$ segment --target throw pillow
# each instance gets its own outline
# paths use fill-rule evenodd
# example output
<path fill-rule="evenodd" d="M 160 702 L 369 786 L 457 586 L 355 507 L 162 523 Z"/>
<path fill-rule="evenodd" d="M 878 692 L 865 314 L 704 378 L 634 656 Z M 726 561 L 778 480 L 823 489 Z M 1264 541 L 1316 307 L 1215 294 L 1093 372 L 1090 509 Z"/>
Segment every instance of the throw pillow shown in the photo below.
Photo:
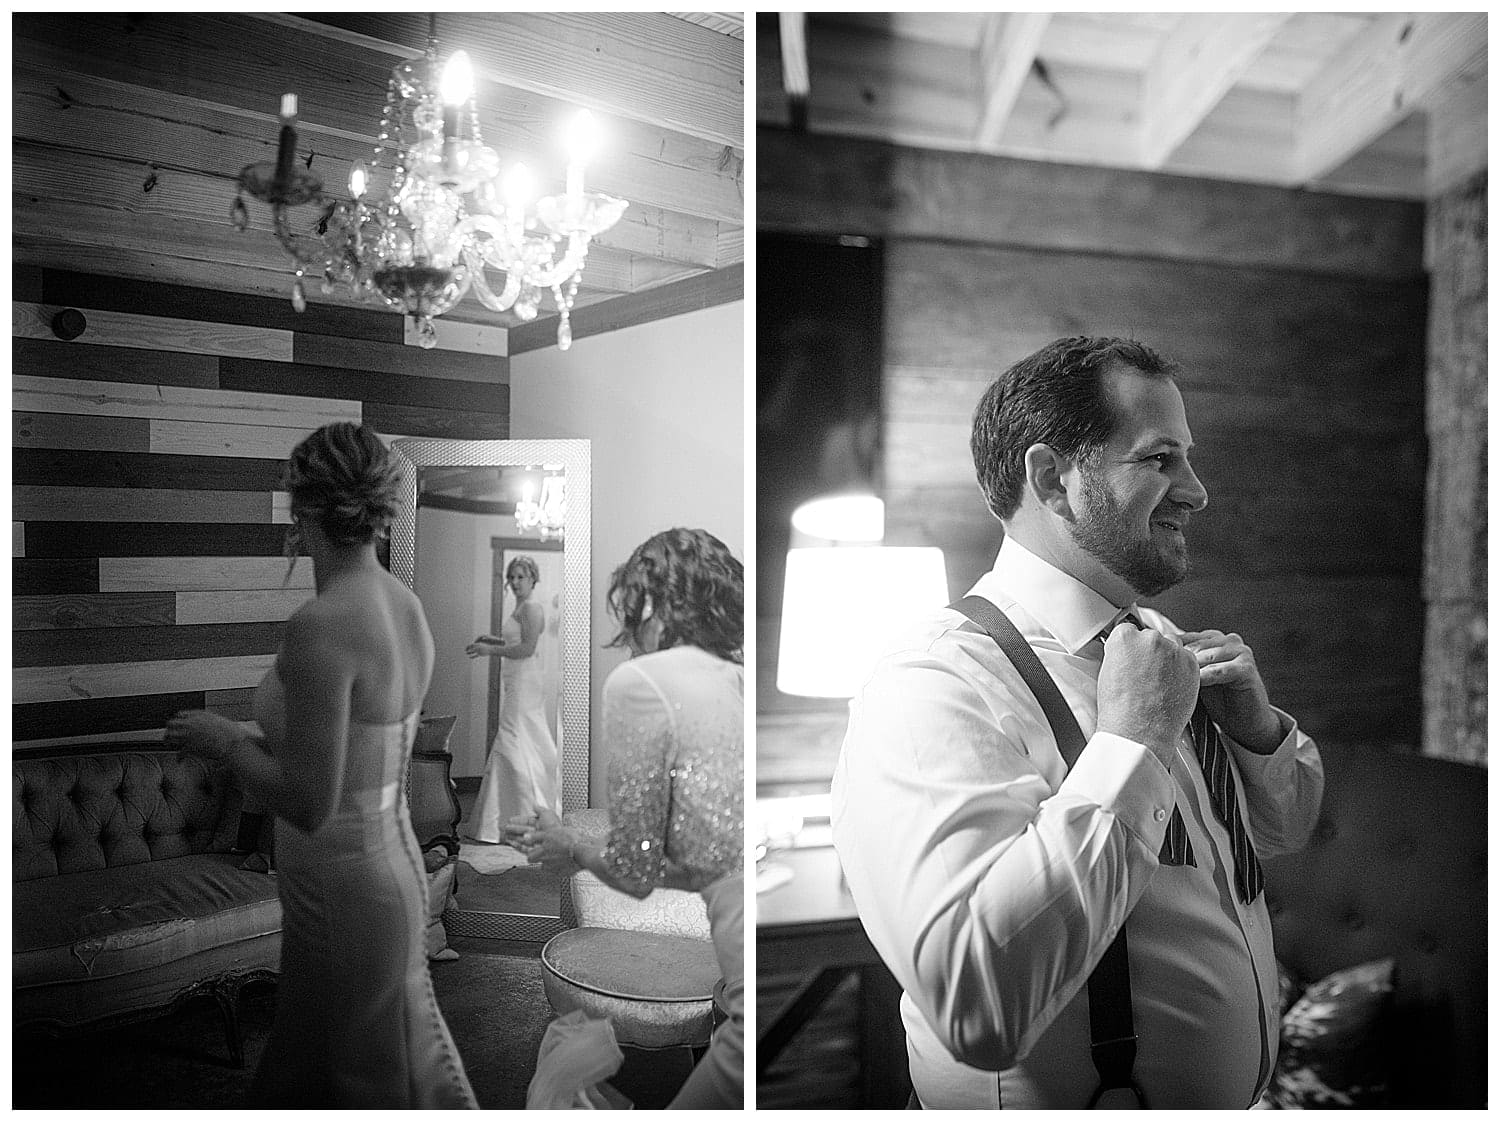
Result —
<path fill-rule="evenodd" d="M 1270 1087 L 1264 1096 L 1263 1105 L 1275 1109 L 1338 1108 L 1376 1108 L 1388 1105 L 1387 1062 L 1381 1019 L 1389 1004 L 1394 987 L 1394 960 L 1387 958 L 1340 970 L 1308 986 L 1283 1017 L 1280 1053 Z"/>

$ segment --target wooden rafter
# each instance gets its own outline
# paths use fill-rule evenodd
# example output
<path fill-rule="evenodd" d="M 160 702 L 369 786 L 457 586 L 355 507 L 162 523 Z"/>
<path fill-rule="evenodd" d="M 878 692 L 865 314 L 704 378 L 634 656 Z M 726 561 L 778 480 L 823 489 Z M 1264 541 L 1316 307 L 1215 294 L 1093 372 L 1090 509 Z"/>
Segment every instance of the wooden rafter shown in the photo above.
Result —
<path fill-rule="evenodd" d="M 1298 99 L 1296 110 L 1295 183 L 1316 180 L 1334 170 L 1416 109 L 1422 108 L 1456 79 L 1483 75 L 1487 69 L 1487 15 L 1482 13 L 1400 13 L 1381 15 L 1312 81 Z"/>
<path fill-rule="evenodd" d="M 1144 75 L 1141 111 L 1141 165 L 1148 169 L 1160 169 L 1217 105 L 1291 17 L 1289 13 L 1252 13 L 1244 14 L 1185 14 L 1163 41 Z"/>
<path fill-rule="evenodd" d="M 1042 37 L 1051 18 L 1051 13 L 1012 12 L 988 14 L 982 27 L 978 51 L 980 87 L 982 103 L 975 135 L 975 145 L 980 151 L 993 148 L 1001 137 L 1024 82 L 1034 63 Z"/>

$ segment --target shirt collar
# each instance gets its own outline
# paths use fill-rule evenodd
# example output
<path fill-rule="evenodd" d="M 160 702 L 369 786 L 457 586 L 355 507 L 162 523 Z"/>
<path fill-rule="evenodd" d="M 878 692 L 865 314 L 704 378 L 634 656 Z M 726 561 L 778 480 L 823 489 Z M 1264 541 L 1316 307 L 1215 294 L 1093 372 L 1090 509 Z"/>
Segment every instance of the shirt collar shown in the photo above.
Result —
<path fill-rule="evenodd" d="M 997 579 L 1006 592 L 1056 638 L 1070 654 L 1075 654 L 1127 614 L 1139 610 L 1135 603 L 1118 608 L 1101 594 L 1027 549 L 1012 538 L 1005 537 L 989 577 Z"/>

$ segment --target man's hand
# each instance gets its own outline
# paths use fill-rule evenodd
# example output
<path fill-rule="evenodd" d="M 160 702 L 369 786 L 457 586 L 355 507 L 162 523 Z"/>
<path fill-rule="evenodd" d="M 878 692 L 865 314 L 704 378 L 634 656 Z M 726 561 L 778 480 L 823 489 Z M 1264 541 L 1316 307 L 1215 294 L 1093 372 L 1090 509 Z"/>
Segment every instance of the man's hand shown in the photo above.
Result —
<path fill-rule="evenodd" d="M 1096 728 L 1145 744 L 1169 768 L 1179 740 L 1195 706 L 1199 687 L 1199 673 L 1192 653 L 1174 639 L 1153 630 L 1118 625 L 1106 641 L 1097 690 L 1098 707 Z"/>
<path fill-rule="evenodd" d="M 1183 633 L 1180 637 L 1185 649 L 1194 654 L 1199 670 L 1200 690 L 1208 713 L 1226 735 L 1253 751 L 1266 754 L 1275 750 L 1282 740 L 1281 722 L 1271 707 L 1251 649 L 1238 634 L 1207 630 Z"/>

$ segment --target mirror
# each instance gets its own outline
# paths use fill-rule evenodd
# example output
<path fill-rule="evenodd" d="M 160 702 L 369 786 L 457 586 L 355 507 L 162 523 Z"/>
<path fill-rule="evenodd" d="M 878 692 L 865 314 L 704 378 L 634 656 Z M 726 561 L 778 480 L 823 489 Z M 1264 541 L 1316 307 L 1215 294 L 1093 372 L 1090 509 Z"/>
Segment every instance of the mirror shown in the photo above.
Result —
<path fill-rule="evenodd" d="M 587 807 L 589 786 L 590 448 L 588 440 L 456 440 L 401 438 L 391 444 L 401 467 L 405 504 L 391 531 L 390 569 L 421 598 L 437 651 L 423 715 L 456 717 L 449 745 L 465 811 L 456 896 L 459 910 L 447 923 L 451 934 L 541 942 L 564 928 L 560 905 L 564 884 L 507 845 L 480 845 L 471 840 L 484 820 L 494 827 L 539 798 L 550 798 L 560 812 Z M 470 657 L 465 650 L 482 635 L 520 642 L 522 614 L 538 637 L 532 654 L 526 658 Z M 507 569 L 529 577 L 534 567 L 536 579 L 510 582 Z"/>

